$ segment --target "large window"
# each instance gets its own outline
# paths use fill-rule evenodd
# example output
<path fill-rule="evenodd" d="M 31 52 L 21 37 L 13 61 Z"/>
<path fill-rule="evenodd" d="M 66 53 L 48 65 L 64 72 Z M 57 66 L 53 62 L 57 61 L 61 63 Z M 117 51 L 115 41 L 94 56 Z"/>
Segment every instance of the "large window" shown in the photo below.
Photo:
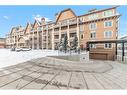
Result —
<path fill-rule="evenodd" d="M 89 20 L 93 20 L 98 18 L 98 14 L 92 14 L 89 16 Z"/>
<path fill-rule="evenodd" d="M 106 10 L 108 11 L 104 11 L 103 15 L 106 16 L 112 16 L 113 14 L 113 10 Z"/>
<path fill-rule="evenodd" d="M 80 17 L 79 20 L 79 22 L 84 22 L 84 18 L 82 17 Z"/>
<path fill-rule="evenodd" d="M 104 46 L 104 48 L 108 48 L 106 49 L 112 48 L 112 44 L 110 43 L 105 43 Z"/>
<path fill-rule="evenodd" d="M 112 31 L 105 31 L 104 34 L 104 38 L 111 38 L 112 36 Z"/>
<path fill-rule="evenodd" d="M 111 27 L 113 23 L 111 22 L 113 21 L 105 21 L 104 23 L 104 27 Z"/>
<path fill-rule="evenodd" d="M 84 31 L 84 27 L 85 26 L 81 25 L 79 27 L 80 32 L 83 32 Z"/>
<path fill-rule="evenodd" d="M 96 23 L 93 23 L 89 24 L 89 29 L 91 30 L 95 30 L 97 28 L 97 24 Z"/>
<path fill-rule="evenodd" d="M 94 31 L 93 30 L 90 34 L 90 38 L 93 39 L 97 38 L 96 37 L 96 32 Z"/>

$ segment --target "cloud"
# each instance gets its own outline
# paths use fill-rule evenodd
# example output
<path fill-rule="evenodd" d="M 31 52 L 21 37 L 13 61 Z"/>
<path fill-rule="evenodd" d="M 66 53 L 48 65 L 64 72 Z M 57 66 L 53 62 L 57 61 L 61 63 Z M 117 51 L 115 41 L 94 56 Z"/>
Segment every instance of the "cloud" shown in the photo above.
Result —
<path fill-rule="evenodd" d="M 7 16 L 3 16 L 4 19 L 8 20 L 10 18 Z"/>
<path fill-rule="evenodd" d="M 42 18 L 46 18 L 45 19 L 47 22 L 52 20 L 50 19 L 45 17 L 40 16 L 42 15 L 36 14 L 38 15 L 32 15 L 32 18 L 36 20 L 41 21 Z"/>

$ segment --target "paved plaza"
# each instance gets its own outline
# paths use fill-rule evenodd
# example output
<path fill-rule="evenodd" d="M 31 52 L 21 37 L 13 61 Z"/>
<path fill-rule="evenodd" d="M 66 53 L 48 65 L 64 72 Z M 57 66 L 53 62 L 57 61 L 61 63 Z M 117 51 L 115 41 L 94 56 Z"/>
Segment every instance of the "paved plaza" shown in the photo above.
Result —
<path fill-rule="evenodd" d="M 127 89 L 127 65 L 113 61 L 101 61 L 93 60 L 91 61 L 87 64 L 83 64 L 74 62 L 74 64 L 73 65 L 71 61 L 69 61 L 58 59 L 47 57 L 43 57 L 45 58 L 40 58 L 28 61 L 15 65 L 3 68 L 0 71 L 0 89 L 18 89 L 18 90 L 22 89 L 44 90 L 48 89 L 52 90 L 53 89 L 57 90 L 66 89 L 99 89 L 97 90 L 104 89 Z"/>

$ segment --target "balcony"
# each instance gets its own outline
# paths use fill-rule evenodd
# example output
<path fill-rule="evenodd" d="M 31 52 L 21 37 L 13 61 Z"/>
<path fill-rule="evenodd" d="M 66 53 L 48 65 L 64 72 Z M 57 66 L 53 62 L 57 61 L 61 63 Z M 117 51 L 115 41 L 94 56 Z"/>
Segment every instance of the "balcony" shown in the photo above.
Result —
<path fill-rule="evenodd" d="M 55 31 L 54 34 L 55 35 L 59 35 L 59 31 Z"/>
<path fill-rule="evenodd" d="M 58 28 L 60 26 L 59 23 L 58 23 L 54 25 L 54 28 Z"/>
<path fill-rule="evenodd" d="M 73 29 L 68 32 L 70 33 L 76 33 L 78 31 L 74 29 Z"/>
<path fill-rule="evenodd" d="M 70 37 L 70 41 L 73 41 L 74 37 Z"/>
<path fill-rule="evenodd" d="M 54 39 L 54 42 L 59 42 L 59 39 Z"/>
<path fill-rule="evenodd" d="M 77 19 L 75 18 L 69 20 L 69 25 L 72 25 L 77 23 Z"/>
<path fill-rule="evenodd" d="M 61 26 L 67 26 L 68 23 L 67 20 L 63 20 L 65 21 L 61 21 Z"/>

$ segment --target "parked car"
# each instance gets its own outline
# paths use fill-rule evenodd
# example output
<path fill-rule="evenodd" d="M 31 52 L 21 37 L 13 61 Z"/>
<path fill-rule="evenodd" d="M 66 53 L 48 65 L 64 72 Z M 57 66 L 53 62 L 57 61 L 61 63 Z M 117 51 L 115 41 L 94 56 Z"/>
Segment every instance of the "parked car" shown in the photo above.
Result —
<path fill-rule="evenodd" d="M 22 49 L 20 48 L 16 48 L 15 51 L 18 52 L 22 51 Z"/>
<path fill-rule="evenodd" d="M 31 49 L 32 48 L 28 48 L 24 47 L 23 49 L 22 47 L 22 51 L 30 51 Z"/>
<path fill-rule="evenodd" d="M 12 46 L 11 51 L 15 51 L 15 48 L 13 47 Z"/>

